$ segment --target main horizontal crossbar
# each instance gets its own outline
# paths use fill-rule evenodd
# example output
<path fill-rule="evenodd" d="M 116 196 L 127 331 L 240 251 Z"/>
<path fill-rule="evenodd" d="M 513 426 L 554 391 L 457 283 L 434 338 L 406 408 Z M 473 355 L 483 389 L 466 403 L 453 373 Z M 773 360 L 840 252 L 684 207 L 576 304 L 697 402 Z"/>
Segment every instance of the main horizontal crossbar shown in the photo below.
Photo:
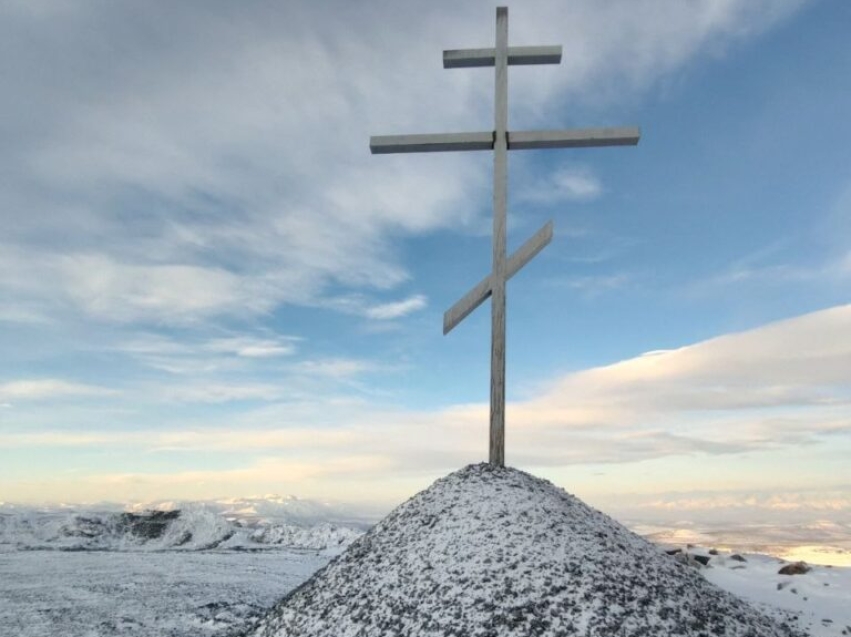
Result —
<path fill-rule="evenodd" d="M 444 335 L 448 333 L 490 296 L 492 291 L 492 275 L 488 275 L 474 287 L 448 310 L 444 314 L 444 324 L 443 331 Z M 544 248 L 551 242 L 553 235 L 553 222 L 549 221 L 517 250 L 508 260 L 506 267 L 506 280 L 510 279 Z"/>
<path fill-rule="evenodd" d="M 492 150 L 494 143 L 494 134 L 491 130 L 486 132 L 435 134 L 421 134 L 386 136 L 370 136 L 370 151 L 374 154 L 453 151 Z"/>
<path fill-rule="evenodd" d="M 562 47 L 558 45 L 547 46 L 508 47 L 508 65 L 560 64 L 562 56 Z M 443 68 L 458 68 L 491 67 L 495 66 L 495 48 L 490 48 L 477 49 L 447 50 L 443 51 Z"/>
<path fill-rule="evenodd" d="M 508 132 L 508 149 L 513 150 L 609 146 L 622 145 L 636 145 L 640 137 L 640 130 L 636 127 L 623 127 L 621 128 L 599 128 L 564 130 L 551 130 Z"/>
<path fill-rule="evenodd" d="M 637 145 L 641 134 L 637 127 L 625 127 L 623 128 L 602 128 L 508 132 L 508 150 L 515 150 L 614 146 L 619 145 Z M 374 136 L 370 138 L 370 149 L 373 154 L 381 154 L 423 152 L 492 150 L 494 145 L 494 131 L 483 132 L 435 134 L 421 134 L 386 136 Z"/>

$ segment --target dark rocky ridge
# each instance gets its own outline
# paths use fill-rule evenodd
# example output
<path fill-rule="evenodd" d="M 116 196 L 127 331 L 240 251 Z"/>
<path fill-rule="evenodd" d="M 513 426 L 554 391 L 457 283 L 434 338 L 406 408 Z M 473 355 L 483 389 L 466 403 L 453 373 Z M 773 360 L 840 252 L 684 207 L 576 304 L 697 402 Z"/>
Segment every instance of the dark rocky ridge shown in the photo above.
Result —
<path fill-rule="evenodd" d="M 472 465 L 445 477 L 395 510 L 345 552 L 282 600 L 250 634 L 259 637 L 365 637 L 398 636 L 531 637 L 680 635 L 685 636 L 787 637 L 795 634 L 788 626 L 777 624 L 744 602 L 707 582 L 698 572 L 669 558 L 662 550 L 548 482 L 519 471 L 482 465 Z"/>

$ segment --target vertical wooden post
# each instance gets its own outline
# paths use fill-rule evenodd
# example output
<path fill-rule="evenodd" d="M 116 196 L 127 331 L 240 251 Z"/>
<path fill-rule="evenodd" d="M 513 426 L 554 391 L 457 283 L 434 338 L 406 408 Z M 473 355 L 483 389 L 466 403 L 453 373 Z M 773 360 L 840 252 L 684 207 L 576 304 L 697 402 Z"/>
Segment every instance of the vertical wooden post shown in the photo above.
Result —
<path fill-rule="evenodd" d="M 490 410 L 490 438 L 489 461 L 491 465 L 504 466 L 505 429 L 506 311 L 506 259 L 507 177 L 507 115 L 508 7 L 498 7 L 496 19 L 495 74 L 495 104 L 493 222 L 492 316 L 491 381 Z"/>
<path fill-rule="evenodd" d="M 444 314 L 443 333 L 448 333 L 490 296 L 492 303 L 492 324 L 489 459 L 490 465 L 505 466 L 506 346 L 506 285 L 508 280 L 546 246 L 552 238 L 552 222 L 548 223 L 508 258 L 506 240 L 507 204 L 507 150 L 593 147 L 637 144 L 639 137 L 638 128 L 602 128 L 578 130 L 547 130 L 508 132 L 507 69 L 508 65 L 557 64 L 561 61 L 562 50 L 560 46 L 508 47 L 508 8 L 499 6 L 496 11 L 495 49 L 464 49 L 444 51 L 444 68 L 495 67 L 495 103 L 493 131 L 458 133 L 376 136 L 370 137 L 370 150 L 375 154 L 421 152 L 494 150 L 494 163 L 492 272 L 476 285 Z"/>

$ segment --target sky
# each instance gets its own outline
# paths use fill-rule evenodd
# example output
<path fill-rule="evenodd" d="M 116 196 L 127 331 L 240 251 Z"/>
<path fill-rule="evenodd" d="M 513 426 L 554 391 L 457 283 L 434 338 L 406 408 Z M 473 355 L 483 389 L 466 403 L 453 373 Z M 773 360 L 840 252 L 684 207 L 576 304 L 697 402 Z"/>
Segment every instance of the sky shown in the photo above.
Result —
<path fill-rule="evenodd" d="M 487 459 L 490 311 L 487 303 L 444 337 L 441 315 L 490 270 L 492 156 L 489 152 L 370 155 L 369 135 L 491 130 L 493 123 L 493 70 L 442 68 L 442 49 L 493 47 L 495 5 L 485 2 L 147 1 L 4 0 L 0 10 L 0 501 L 26 503 L 205 499 L 281 493 L 388 509 L 452 470 Z M 562 64 L 509 68 L 509 130 L 640 125 L 643 136 L 636 147 L 510 152 L 508 250 L 516 248 L 550 218 L 556 223 L 553 242 L 508 283 L 506 463 L 547 478 L 608 512 L 683 517 L 730 515 L 742 520 L 851 519 L 851 119 L 850 3 L 840 0 L 529 0 L 510 8 L 510 45 L 563 45 Z"/>

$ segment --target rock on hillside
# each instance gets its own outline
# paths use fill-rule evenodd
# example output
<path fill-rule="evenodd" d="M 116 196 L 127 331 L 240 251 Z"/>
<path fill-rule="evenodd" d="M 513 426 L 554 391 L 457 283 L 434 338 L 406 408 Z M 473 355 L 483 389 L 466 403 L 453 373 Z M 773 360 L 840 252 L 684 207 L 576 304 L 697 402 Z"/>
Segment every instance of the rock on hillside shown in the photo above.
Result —
<path fill-rule="evenodd" d="M 481 464 L 469 466 L 442 479 L 395 510 L 345 552 L 282 600 L 250 634 L 258 637 L 453 636 L 461 637 L 612 636 L 629 637 L 643 635 L 782 637 L 794 634 L 789 627 L 774 622 L 743 601 L 708 583 L 697 571 L 674 561 L 655 546 L 550 483 L 517 470 Z"/>

